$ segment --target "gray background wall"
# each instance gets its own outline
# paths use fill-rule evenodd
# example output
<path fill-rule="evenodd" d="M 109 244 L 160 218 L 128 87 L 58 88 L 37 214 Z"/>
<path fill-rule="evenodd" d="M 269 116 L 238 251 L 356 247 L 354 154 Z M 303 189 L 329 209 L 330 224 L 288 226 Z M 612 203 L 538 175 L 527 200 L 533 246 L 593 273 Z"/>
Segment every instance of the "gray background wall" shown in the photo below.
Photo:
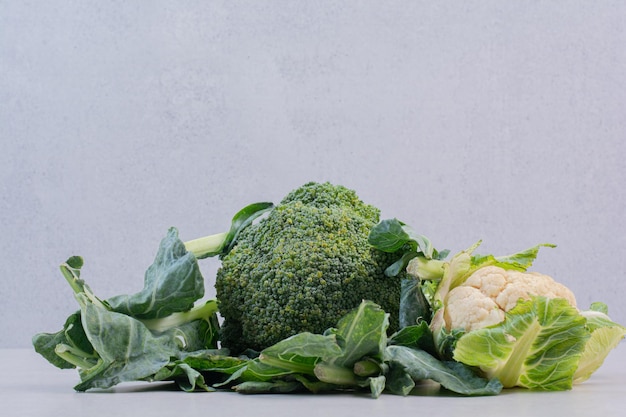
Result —
<path fill-rule="evenodd" d="M 541 252 L 534 269 L 549 273 L 576 291 L 582 308 L 599 299 L 608 303 L 614 319 L 626 324 L 626 233 L 624 185 L 626 181 L 626 2 L 464 1 L 344 1 L 0 1 L 0 245 L 2 280 L 0 287 L 0 347 L 28 347 L 34 332 L 55 331 L 77 306 L 57 267 L 70 255 L 82 255 L 86 260 L 83 276 L 101 298 L 138 290 L 162 236 L 170 226 L 177 226 L 183 241 L 223 230 L 236 210 L 253 201 L 277 201 L 292 189 L 310 180 L 335 182 L 355 189 L 362 199 L 381 208 L 384 217 L 398 217 L 432 239 L 438 247 L 458 251 L 483 238 L 480 252 L 504 255 L 545 241 L 559 245 Z M 216 261 L 202 263 L 210 296 Z"/>

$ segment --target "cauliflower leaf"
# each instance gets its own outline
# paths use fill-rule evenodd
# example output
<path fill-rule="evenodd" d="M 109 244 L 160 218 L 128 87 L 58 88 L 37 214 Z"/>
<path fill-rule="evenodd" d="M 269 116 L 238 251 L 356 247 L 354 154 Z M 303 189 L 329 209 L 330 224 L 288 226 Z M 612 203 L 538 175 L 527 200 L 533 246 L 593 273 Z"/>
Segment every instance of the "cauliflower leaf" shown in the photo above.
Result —
<path fill-rule="evenodd" d="M 581 314 L 564 299 L 537 296 L 527 300 L 520 300 L 515 308 L 507 312 L 505 319 L 502 323 L 465 333 L 458 340 L 453 354 L 454 359 L 467 365 L 478 367 L 487 378 L 498 378 L 506 389 L 517 386 L 531 389 L 554 390 L 562 390 L 571 389 L 575 373 L 590 335 L 585 317 Z"/>
<path fill-rule="evenodd" d="M 626 335 L 626 327 L 616 323 L 611 320 L 608 315 L 608 308 L 602 303 L 594 303 L 589 310 L 580 313 L 587 319 L 587 327 L 591 334 L 579 363 L 578 367 L 574 375 L 574 383 L 585 382 L 594 372 L 600 368 L 610 351 L 615 348 Z"/>

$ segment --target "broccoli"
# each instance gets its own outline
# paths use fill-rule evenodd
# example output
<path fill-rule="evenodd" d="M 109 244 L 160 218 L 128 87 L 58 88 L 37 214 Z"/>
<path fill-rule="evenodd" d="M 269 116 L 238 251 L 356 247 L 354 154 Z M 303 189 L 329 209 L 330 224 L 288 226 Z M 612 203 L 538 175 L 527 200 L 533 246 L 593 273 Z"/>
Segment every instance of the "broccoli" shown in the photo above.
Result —
<path fill-rule="evenodd" d="M 384 272 L 398 257 L 374 248 L 367 242 L 370 231 L 379 221 L 379 209 L 361 201 L 354 191 L 339 185 L 311 182 L 292 191 L 263 218 L 241 230 L 228 253 L 220 255 L 221 264 L 217 272 L 215 286 L 220 314 L 224 320 L 221 329 L 221 344 L 237 354 L 247 349 L 260 350 L 297 333 L 303 332 L 322 333 L 364 300 L 376 302 L 388 312 L 398 312 L 400 299 L 401 277 L 387 277 Z M 389 332 L 398 328 L 397 315 L 391 314 Z"/>

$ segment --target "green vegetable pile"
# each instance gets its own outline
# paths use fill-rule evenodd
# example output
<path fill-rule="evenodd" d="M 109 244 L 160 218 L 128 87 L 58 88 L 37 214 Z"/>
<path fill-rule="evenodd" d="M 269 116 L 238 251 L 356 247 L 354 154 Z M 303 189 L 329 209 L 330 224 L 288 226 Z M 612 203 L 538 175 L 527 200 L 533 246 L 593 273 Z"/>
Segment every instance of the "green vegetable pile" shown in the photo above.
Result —
<path fill-rule="evenodd" d="M 596 302 L 587 310 L 579 310 L 570 291 L 547 276 L 527 271 L 545 243 L 510 256 L 476 255 L 480 242 L 446 260 L 450 252 L 436 250 L 428 238 L 415 233 L 408 225 L 396 219 L 379 220 L 379 210 L 361 201 L 355 192 L 337 184 L 310 182 L 291 192 L 277 205 L 265 202 L 252 204 L 237 212 L 228 231 L 185 242 L 180 240 L 176 228 L 171 228 L 161 242 L 152 265 L 146 270 L 143 291 L 104 299 L 97 297 L 80 275 L 84 259 L 75 255 L 62 264 L 60 270 L 72 289 L 80 308 L 69 316 L 59 332 L 34 335 L 33 348 L 58 369 L 77 368 L 81 380 L 74 388 L 78 391 L 110 387 L 129 381 L 173 381 L 184 391 L 234 390 L 241 393 L 271 393 L 348 391 L 369 393 L 374 399 L 385 393 L 408 396 L 423 381 L 438 383 L 442 390 L 462 395 L 496 395 L 505 388 L 522 387 L 538 390 L 565 390 L 586 379 L 601 366 L 606 356 L 626 336 L 626 328 L 610 320 L 606 305 Z M 219 257 L 221 264 L 215 279 L 216 299 L 204 301 L 205 283 L 198 262 L 207 257 Z"/>

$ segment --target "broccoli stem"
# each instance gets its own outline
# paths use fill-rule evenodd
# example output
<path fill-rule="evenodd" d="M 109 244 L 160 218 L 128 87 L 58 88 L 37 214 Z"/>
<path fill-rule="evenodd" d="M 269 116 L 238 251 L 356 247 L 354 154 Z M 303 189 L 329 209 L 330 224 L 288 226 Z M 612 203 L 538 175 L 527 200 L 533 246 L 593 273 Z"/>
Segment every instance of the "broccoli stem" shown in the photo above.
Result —
<path fill-rule="evenodd" d="M 99 357 L 93 354 L 88 353 L 74 347 L 70 346 L 66 344 L 58 344 L 55 348 L 55 353 L 64 360 L 78 368 L 83 369 L 88 369 L 92 368 L 96 364 L 99 359 Z"/>
<path fill-rule="evenodd" d="M 353 367 L 353 371 L 355 375 L 363 377 L 367 377 L 377 375 L 381 373 L 381 365 L 371 360 L 362 360 L 356 362 Z"/>
<path fill-rule="evenodd" d="M 165 317 L 157 319 L 145 319 L 139 320 L 149 329 L 156 332 L 162 332 L 172 328 L 177 327 L 189 322 L 200 319 L 204 319 L 208 320 L 212 315 L 218 312 L 217 300 L 210 300 L 202 305 L 193 307 L 193 308 L 185 312 L 179 312 L 173 313 Z"/>
<path fill-rule="evenodd" d="M 352 370 L 344 367 L 329 364 L 324 362 L 316 364 L 314 371 L 317 378 L 321 381 L 341 386 L 358 386 L 359 380 Z"/>
<path fill-rule="evenodd" d="M 245 207 L 235 214 L 231 222 L 231 225 L 228 231 L 211 235 L 188 241 L 184 243 L 186 250 L 194 254 L 197 259 L 224 255 L 230 251 L 230 248 L 236 240 L 239 233 L 265 212 L 272 210 L 274 206 L 272 202 L 260 202 L 251 204 Z"/>
<path fill-rule="evenodd" d="M 223 232 L 184 242 L 186 250 L 194 254 L 196 258 L 200 259 L 222 253 L 223 249 L 229 233 L 227 232 Z"/>
<path fill-rule="evenodd" d="M 409 264 L 407 271 L 410 275 L 418 277 L 423 280 L 430 280 L 437 281 L 442 279 L 444 272 L 444 265 L 447 263 L 443 260 L 435 259 L 428 259 L 420 255 L 412 259 Z"/>
<path fill-rule="evenodd" d="M 75 256 L 68 259 L 68 261 L 60 266 L 60 270 L 76 296 L 79 294 L 83 294 L 94 304 L 106 309 L 110 309 L 108 305 L 97 297 L 95 295 L 80 277 L 80 269 L 83 264 L 82 258 L 78 256 Z"/>

